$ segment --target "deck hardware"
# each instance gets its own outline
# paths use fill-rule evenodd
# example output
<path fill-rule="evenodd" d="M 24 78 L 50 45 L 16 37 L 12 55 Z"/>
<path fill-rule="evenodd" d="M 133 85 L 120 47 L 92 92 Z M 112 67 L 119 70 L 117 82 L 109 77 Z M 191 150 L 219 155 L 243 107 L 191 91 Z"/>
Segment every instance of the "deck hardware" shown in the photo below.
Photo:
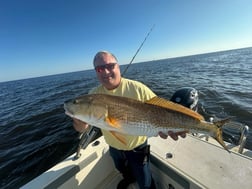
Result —
<path fill-rule="evenodd" d="M 249 127 L 246 125 L 242 128 L 240 140 L 239 142 L 240 146 L 238 152 L 242 154 L 247 140 L 247 138 L 249 134 Z"/>
<path fill-rule="evenodd" d="M 85 149 L 98 132 L 97 129 L 91 126 L 90 125 L 89 129 L 80 136 L 81 137 L 80 140 L 76 153 L 75 158 L 74 156 L 74 160 L 77 160 L 81 155 L 80 151 L 82 150 L 80 149 Z"/>
<path fill-rule="evenodd" d="M 169 159 L 173 157 L 173 154 L 171 153 L 166 153 L 166 159 Z"/>

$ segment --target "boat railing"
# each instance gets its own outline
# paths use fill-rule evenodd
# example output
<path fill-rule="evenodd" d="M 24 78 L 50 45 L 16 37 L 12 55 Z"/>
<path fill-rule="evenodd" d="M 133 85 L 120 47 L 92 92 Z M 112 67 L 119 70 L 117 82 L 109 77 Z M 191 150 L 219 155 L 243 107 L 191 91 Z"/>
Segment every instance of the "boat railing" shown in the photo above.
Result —
<path fill-rule="evenodd" d="M 235 146 L 239 146 L 238 149 L 238 153 L 242 154 L 244 150 L 247 140 L 247 138 L 249 134 L 249 127 L 246 125 L 241 124 L 237 124 L 233 123 L 234 124 L 230 124 L 229 127 L 238 131 L 239 132 L 239 136 L 238 140 L 235 141 L 234 137 L 231 135 L 229 136 L 232 142 L 232 144 L 235 144 Z M 197 133 L 193 133 L 193 136 L 195 136 L 205 140 L 205 141 L 209 141 L 209 136 L 204 134 Z M 209 121 L 213 123 L 214 122 L 214 118 L 210 117 Z"/>
<path fill-rule="evenodd" d="M 245 147 L 246 141 L 247 143 L 247 138 L 249 134 L 249 127 L 246 125 L 242 128 L 239 142 L 239 147 L 238 152 L 242 154 Z"/>

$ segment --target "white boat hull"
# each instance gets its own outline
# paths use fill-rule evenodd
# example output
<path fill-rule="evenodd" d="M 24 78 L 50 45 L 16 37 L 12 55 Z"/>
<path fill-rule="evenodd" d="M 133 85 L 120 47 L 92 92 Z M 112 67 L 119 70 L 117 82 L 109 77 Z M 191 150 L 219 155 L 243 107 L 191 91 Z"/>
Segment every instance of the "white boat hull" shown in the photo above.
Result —
<path fill-rule="evenodd" d="M 188 135 L 185 139 L 181 139 L 177 141 L 170 139 L 165 140 L 158 137 L 153 137 L 148 140 L 151 147 L 151 167 L 156 184 L 158 189 L 172 188 L 179 189 L 188 188 L 188 189 L 211 188 L 215 189 L 232 188 L 240 188 L 247 189 L 252 187 L 252 158 L 233 152 L 229 153 L 221 147 L 215 145 L 192 136 Z M 108 146 L 105 142 L 103 136 L 97 139 L 100 143 L 97 145 L 90 144 L 86 149 L 81 151 L 81 157 L 74 161 L 74 154 L 22 187 L 22 189 L 49 189 L 53 188 L 66 189 L 86 188 L 84 189 L 110 189 L 115 188 L 121 178 L 121 176 L 114 167 L 113 163 L 108 151 Z M 138 188 L 135 183 L 128 188 Z"/>

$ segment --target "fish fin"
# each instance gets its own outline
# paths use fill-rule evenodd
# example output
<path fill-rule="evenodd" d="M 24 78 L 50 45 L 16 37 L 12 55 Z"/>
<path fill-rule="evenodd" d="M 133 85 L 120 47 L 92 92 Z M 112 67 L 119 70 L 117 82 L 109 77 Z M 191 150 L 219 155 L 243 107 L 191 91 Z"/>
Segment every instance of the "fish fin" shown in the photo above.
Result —
<path fill-rule="evenodd" d="M 126 145 L 126 141 L 125 137 L 121 134 L 117 132 L 113 131 L 110 131 L 111 134 L 122 143 L 125 145 Z"/>
<path fill-rule="evenodd" d="M 230 152 L 223 140 L 222 133 L 222 126 L 226 123 L 230 121 L 230 118 L 226 118 L 228 119 L 218 120 L 220 121 L 215 121 L 213 124 L 217 126 L 217 129 L 216 136 L 212 137 L 214 138 L 218 141 L 220 145 L 224 147 L 224 149 L 228 151 L 230 154 Z"/>
<path fill-rule="evenodd" d="M 106 117 L 105 119 L 105 123 L 106 122 L 111 126 L 115 128 L 121 128 L 121 125 L 120 125 L 118 120 L 115 119 L 110 117 Z"/>
<path fill-rule="evenodd" d="M 192 110 L 181 105 L 167 100 L 156 96 L 156 97 L 153 98 L 145 102 L 145 103 L 154 105 L 162 107 L 173 111 L 180 112 L 199 120 L 204 120 L 204 117 L 198 113 Z"/>

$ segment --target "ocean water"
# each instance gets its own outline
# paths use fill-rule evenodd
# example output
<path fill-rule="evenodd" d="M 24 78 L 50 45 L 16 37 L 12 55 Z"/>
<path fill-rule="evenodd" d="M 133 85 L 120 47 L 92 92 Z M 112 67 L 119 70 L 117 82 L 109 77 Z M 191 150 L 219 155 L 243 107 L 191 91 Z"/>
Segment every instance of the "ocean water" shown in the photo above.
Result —
<path fill-rule="evenodd" d="M 64 114 L 63 105 L 64 101 L 86 93 L 98 83 L 93 70 L 87 70 L 78 72 L 14 81 L 0 83 L 0 188 L 18 188 L 33 178 L 37 176 L 71 154 L 75 152 L 79 141 L 79 134 L 73 129 L 71 119 Z M 125 77 L 141 81 L 151 88 L 157 95 L 169 99 L 176 90 L 182 87 L 193 87 L 199 91 L 199 112 L 207 119 L 211 117 L 218 118 L 222 118 L 231 117 L 233 121 L 229 124 L 239 127 L 247 125 L 251 128 L 246 147 L 252 150 L 252 48 L 244 48 L 235 50 L 183 57 L 158 60 L 132 64 L 126 73 Z M 228 126 L 225 129 L 225 140 L 235 143 L 238 138 L 239 130 Z M 122 72 L 126 66 L 121 66 Z"/>

